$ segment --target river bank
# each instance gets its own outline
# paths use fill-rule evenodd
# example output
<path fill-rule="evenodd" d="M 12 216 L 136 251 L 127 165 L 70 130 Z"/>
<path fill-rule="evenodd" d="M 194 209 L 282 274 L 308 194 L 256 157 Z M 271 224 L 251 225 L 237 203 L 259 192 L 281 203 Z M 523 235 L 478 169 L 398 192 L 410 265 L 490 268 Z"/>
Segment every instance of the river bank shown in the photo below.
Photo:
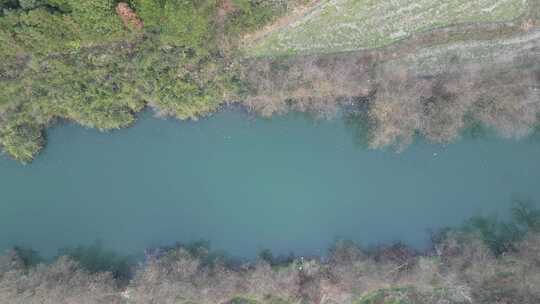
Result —
<path fill-rule="evenodd" d="M 313 257 L 296 256 L 274 257 L 270 251 L 262 251 L 257 259 L 250 262 L 236 261 L 221 253 L 212 253 L 204 244 L 180 245 L 147 251 L 144 263 L 135 264 L 95 246 L 64 250 L 62 255 L 51 263 L 43 264 L 32 251 L 17 248 L 0 257 L 0 301 L 12 303 L 69 303 L 74 299 L 80 302 L 97 303 L 104 301 L 108 303 L 212 303 L 245 304 L 264 303 L 363 304 L 387 302 L 429 304 L 434 302 L 459 303 L 492 303 L 499 300 L 508 303 L 535 303 L 540 297 L 536 286 L 539 280 L 540 212 L 529 204 L 519 204 L 514 207 L 512 221 L 500 221 L 479 217 L 470 220 L 460 228 L 442 230 L 432 235 L 432 245 L 428 251 L 419 252 L 401 243 L 365 250 L 352 242 L 342 241 L 335 242 L 325 256 Z"/>
<path fill-rule="evenodd" d="M 134 114 L 149 106 L 161 115 L 194 120 L 216 111 L 223 102 L 242 102 L 257 114 L 265 116 L 293 111 L 311 112 L 320 117 L 332 116 L 341 100 L 366 99 L 370 114 L 362 118 L 371 131 L 370 145 L 374 148 L 393 146 L 402 151 L 410 142 L 415 131 L 438 143 L 448 143 L 457 139 L 461 131 L 478 123 L 497 129 L 505 137 L 523 137 L 537 124 L 539 74 L 538 59 L 538 0 L 524 1 L 524 13 L 509 21 L 483 20 L 476 23 L 450 23 L 442 27 L 431 27 L 378 49 L 280 57 L 246 58 L 241 43 L 242 36 L 259 30 L 298 5 L 301 1 L 252 3 L 248 1 L 208 1 L 198 5 L 190 3 L 167 6 L 167 10 L 156 13 L 152 4 L 139 0 L 130 4 L 146 26 L 142 29 L 124 28 L 113 7 L 106 3 L 83 4 L 70 0 L 66 7 L 82 9 L 76 13 L 63 6 L 51 13 L 40 4 L 27 8 L 7 7 L 0 17 L 6 29 L 2 37 L 7 43 L 2 52 L 8 60 L 0 66 L 0 79 L 6 88 L 0 99 L 0 144 L 8 155 L 22 162 L 30 162 L 46 143 L 43 130 L 59 119 L 74 121 L 86 127 L 107 131 L 132 126 L 135 121 Z M 49 36 L 51 24 L 71 20 L 63 41 Z M 38 34 L 27 27 L 19 33 L 9 31 L 28 18 L 43 30 Z M 112 41 L 96 43 L 96 30 L 109 31 Z M 165 18 L 179 10 L 190 14 L 177 19 Z M 86 19 L 91 17 L 100 19 L 107 27 L 102 28 Z M 69 30 L 75 24 L 84 28 L 82 32 Z M 516 104 L 509 103 L 507 94 L 518 100 Z M 198 29 L 186 34 L 185 27 Z M 166 26 L 155 20 L 168 20 Z M 57 19 L 55 13 L 68 19 Z M 503 86 L 508 89 L 496 91 Z"/>

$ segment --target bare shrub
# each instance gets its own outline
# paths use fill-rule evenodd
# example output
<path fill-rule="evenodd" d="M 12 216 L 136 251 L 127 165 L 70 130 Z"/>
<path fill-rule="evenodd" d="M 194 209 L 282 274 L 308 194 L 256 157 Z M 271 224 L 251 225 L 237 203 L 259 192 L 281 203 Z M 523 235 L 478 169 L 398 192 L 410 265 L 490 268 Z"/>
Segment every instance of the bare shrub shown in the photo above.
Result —
<path fill-rule="evenodd" d="M 475 105 L 474 116 L 484 124 L 497 130 L 503 137 L 510 138 L 520 138 L 530 134 L 538 122 L 538 115 L 540 112 L 540 93 L 537 88 L 536 78 L 528 72 L 523 72 L 516 69 L 508 71 L 495 71 L 481 82 L 481 89 L 483 94 Z"/>
<path fill-rule="evenodd" d="M 34 303 L 47 304 L 70 303 L 121 303 L 121 299 L 116 288 L 116 284 L 110 273 L 91 274 L 81 269 L 77 263 L 66 257 L 61 257 L 54 263 L 50 265 L 45 265 L 41 264 L 34 268 L 27 270 L 16 267 L 12 270 L 5 272 L 0 278 L 0 303 L 8 303 L 12 304 L 21 303 L 29 304 Z"/>
<path fill-rule="evenodd" d="M 0 256 L 0 280 L 2 276 L 2 275 L 10 271 L 14 271 L 23 269 L 24 267 L 24 263 L 14 250 L 10 250 L 5 254 Z"/>
<path fill-rule="evenodd" d="M 402 150 L 412 142 L 415 131 L 422 129 L 422 112 L 421 99 L 428 99 L 431 95 L 431 85 L 429 81 L 425 80 L 418 80 L 412 77 L 409 71 L 404 67 L 397 67 L 392 70 L 383 71 L 383 76 L 379 76 L 385 81 L 380 81 L 374 103 L 370 110 L 370 118 L 375 123 L 372 140 L 370 146 L 374 148 L 379 148 L 392 145 L 396 145 L 398 150 Z"/>
<path fill-rule="evenodd" d="M 281 75 L 275 75 L 270 61 L 257 62 L 256 68 L 248 69 L 244 77 L 248 83 L 249 90 L 253 92 L 258 92 L 255 94 L 251 94 L 246 99 L 244 103 L 249 109 L 265 117 L 283 113 L 287 111 L 286 94 L 279 86 L 281 85 L 276 80 Z"/>
<path fill-rule="evenodd" d="M 540 299 L 540 289 L 537 287 L 540 286 L 540 236 L 537 232 L 536 234 L 530 234 L 518 247 L 518 251 L 515 255 L 518 257 L 517 261 L 527 261 L 525 262 L 517 263 L 521 268 L 522 272 L 521 275 L 520 286 L 521 292 L 528 293 L 533 298 Z"/>
<path fill-rule="evenodd" d="M 242 70 L 248 86 L 248 94 L 245 103 L 249 108 L 265 116 L 284 113 L 290 110 L 313 113 L 320 118 L 330 118 L 336 115 L 340 101 L 344 98 L 351 98 L 369 95 L 374 87 L 370 81 L 374 62 L 365 57 L 347 56 L 306 56 L 294 58 L 278 59 L 259 59 L 246 62 Z"/>
<path fill-rule="evenodd" d="M 418 304 L 449 303 L 526 303 L 539 303 L 540 265 L 540 236 L 536 233 L 531 233 L 511 251 L 497 257 L 482 240 L 479 235 L 467 232 L 450 232 L 438 241 L 433 252 L 421 255 L 402 245 L 376 248 L 366 252 L 351 242 L 337 242 L 326 258 L 300 258 L 281 264 L 271 265 L 263 259 L 233 267 L 218 260 L 209 264 L 193 252 L 179 247 L 162 251 L 158 254 L 149 256 L 146 262 L 140 266 L 134 278 L 125 290 L 119 290 L 110 273 L 91 274 L 80 269 L 79 265 L 65 256 L 50 265 L 42 264 L 29 268 L 12 252 L 0 258 L 0 303 L 202 303 L 253 303 L 268 304 L 283 303 L 298 304 L 302 303 L 329 304 L 373 303 L 378 299 L 382 301 L 404 301 Z"/>
<path fill-rule="evenodd" d="M 244 103 L 248 108 L 249 110 L 257 113 L 263 117 L 270 117 L 276 115 L 285 114 L 288 110 L 288 105 L 285 99 L 281 97 L 277 96 L 258 96 L 256 97 L 248 98 Z"/>
<path fill-rule="evenodd" d="M 469 271 L 463 272 L 466 278 L 471 282 L 472 288 L 472 292 L 477 302 L 482 303 L 538 303 L 540 300 L 540 294 L 538 287 L 540 283 L 539 266 L 534 257 L 537 253 L 537 243 L 538 235 L 532 234 L 518 245 L 518 252 L 511 252 L 503 256 L 477 266 L 478 259 L 470 261 L 471 265 Z"/>
<path fill-rule="evenodd" d="M 495 66 L 482 66 L 475 63 L 451 65 L 447 66 L 442 73 L 433 75 L 420 75 L 415 71 L 402 66 L 390 66 L 382 69 L 377 77 L 378 89 L 370 109 L 370 117 L 373 122 L 371 147 L 378 148 L 388 146 L 396 146 L 399 152 L 412 142 L 416 133 L 421 134 L 431 141 L 438 143 L 448 143 L 458 138 L 461 132 L 473 122 L 479 122 L 486 127 L 494 129 L 502 136 L 508 138 L 520 138 L 530 134 L 537 124 L 540 111 L 540 95 L 539 82 L 533 69 L 516 68 L 511 64 L 502 62 Z"/>
<path fill-rule="evenodd" d="M 250 295 L 254 295 L 259 301 L 268 296 L 276 297 L 293 301 L 298 299 L 298 294 L 300 281 L 299 270 L 297 266 L 293 264 L 287 266 L 274 269 L 266 262 L 259 260 L 251 270 L 247 271 L 244 282 L 245 286 L 245 292 Z"/>
<path fill-rule="evenodd" d="M 229 269 L 222 265 L 202 266 L 199 259 L 183 249 L 176 249 L 167 253 L 164 257 L 152 258 L 137 273 L 128 291 L 129 297 L 134 299 L 135 303 L 176 303 L 180 300 L 193 301 L 200 303 L 222 303 L 232 298 L 236 295 L 240 274 Z"/>
<path fill-rule="evenodd" d="M 355 244 L 348 242 L 339 242 L 331 249 L 329 257 L 329 271 L 334 282 L 331 294 L 327 294 L 327 298 L 333 293 L 334 300 L 339 302 L 345 298 L 352 299 L 356 296 L 372 292 L 381 289 L 392 287 L 396 280 L 397 276 L 396 270 L 399 269 L 399 264 L 387 259 L 382 259 L 378 260 L 362 251 Z"/>
<path fill-rule="evenodd" d="M 433 83 L 432 92 L 432 96 L 426 99 L 421 100 L 423 111 L 423 123 L 420 131 L 427 139 L 437 143 L 448 143 L 457 139 L 465 126 L 464 117 L 469 110 L 471 105 L 470 101 L 464 98 L 459 98 L 459 92 L 448 90 L 447 79 L 452 77 L 445 75 Z"/>

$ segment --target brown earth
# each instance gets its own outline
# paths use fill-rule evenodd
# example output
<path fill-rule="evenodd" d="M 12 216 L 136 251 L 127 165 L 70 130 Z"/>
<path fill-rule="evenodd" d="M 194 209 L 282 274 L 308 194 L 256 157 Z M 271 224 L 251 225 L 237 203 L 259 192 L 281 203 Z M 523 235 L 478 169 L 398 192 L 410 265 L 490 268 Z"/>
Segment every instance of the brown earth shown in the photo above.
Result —
<path fill-rule="evenodd" d="M 138 30 L 142 30 L 144 26 L 143 22 L 137 15 L 129 6 L 127 3 L 123 2 L 119 2 L 116 7 L 116 12 L 118 15 L 122 20 L 124 24 L 127 28 L 132 28 Z"/>

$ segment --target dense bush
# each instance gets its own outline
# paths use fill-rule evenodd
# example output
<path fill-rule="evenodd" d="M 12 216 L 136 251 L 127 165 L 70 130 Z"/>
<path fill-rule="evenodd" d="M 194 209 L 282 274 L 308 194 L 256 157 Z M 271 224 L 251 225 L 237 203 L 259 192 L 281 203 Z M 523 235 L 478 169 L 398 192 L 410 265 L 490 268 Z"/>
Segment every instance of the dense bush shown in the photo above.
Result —
<path fill-rule="evenodd" d="M 25 268 L 23 264 L 13 252 L 0 258 L 0 303 L 42 304 L 75 303 L 122 303 L 120 294 L 118 292 L 116 283 L 109 273 L 101 273 L 91 274 L 81 268 L 78 263 L 64 256 L 49 265 L 41 264 L 35 267 Z"/>
<path fill-rule="evenodd" d="M 133 11 L 142 20 L 143 28 L 125 26 L 115 10 L 117 1 L 109 0 L 84 1 L 80 0 L 38 0 L 10 1 L 2 0 L 0 20 L 0 81 L 2 89 L 0 100 L 0 147 L 15 159 L 25 162 L 31 161 L 44 144 L 43 129 L 58 118 L 72 120 L 84 126 L 106 130 L 126 127 L 134 122 L 134 114 L 148 104 L 159 114 L 185 119 L 194 119 L 216 110 L 222 102 L 234 100 L 237 93 L 238 81 L 234 74 L 233 41 L 240 39 L 240 32 L 255 29 L 285 10 L 280 6 L 269 5 L 264 1 L 247 1 L 139 0 L 127 1 Z"/>
<path fill-rule="evenodd" d="M 495 61 L 492 65 L 481 65 L 474 63 L 467 63 L 450 65 L 443 72 L 428 77 L 406 67 L 394 66 L 383 69 L 378 77 L 380 80 L 376 95 L 370 110 L 370 116 L 374 122 L 372 147 L 380 147 L 396 144 L 400 149 L 411 143 L 415 134 L 419 133 L 432 141 L 439 143 L 448 143 L 458 138 L 464 130 L 478 124 L 495 131 L 505 138 L 520 138 L 530 135 L 539 122 L 540 106 L 540 80 L 537 75 L 540 69 L 535 60 L 529 58 L 527 66 L 517 65 L 513 63 Z"/>
<path fill-rule="evenodd" d="M 80 246 L 72 248 L 64 248 L 59 251 L 59 256 L 65 256 L 77 262 L 82 268 L 91 273 L 110 273 L 115 279 L 121 283 L 123 283 L 129 279 L 132 273 L 132 266 L 133 262 L 131 257 L 121 256 L 111 251 L 105 249 L 99 241 L 94 244 L 89 246 Z"/>

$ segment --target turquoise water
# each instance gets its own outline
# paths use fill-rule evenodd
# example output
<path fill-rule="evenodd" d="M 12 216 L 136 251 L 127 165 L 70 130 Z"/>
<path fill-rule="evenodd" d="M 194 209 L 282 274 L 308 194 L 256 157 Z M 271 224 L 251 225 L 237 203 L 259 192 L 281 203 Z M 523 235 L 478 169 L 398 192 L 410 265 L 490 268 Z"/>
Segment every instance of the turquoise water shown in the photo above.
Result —
<path fill-rule="evenodd" d="M 226 111 L 196 123 L 156 119 L 146 112 L 132 128 L 105 134 L 68 124 L 53 128 L 48 134 L 48 146 L 33 164 L 24 166 L 4 157 L 0 158 L 0 251 L 15 244 L 30 246 L 46 254 L 54 254 L 59 247 L 89 244 L 100 239 L 105 246 L 123 253 L 141 252 L 147 247 L 201 239 L 209 240 L 213 248 L 225 250 L 235 256 L 252 256 L 261 249 L 269 248 L 278 253 L 323 254 L 335 238 L 351 239 L 366 245 L 401 240 L 416 246 L 426 245 L 428 229 L 457 224 L 473 215 L 507 212 L 513 198 L 523 196 L 540 202 L 540 140 L 506 141 L 494 138 L 466 139 L 445 147 L 418 142 L 402 153 L 367 150 L 355 144 L 353 131 L 340 119 L 315 122 L 299 115 L 291 115 L 270 120 L 252 119 L 239 112 Z"/>

